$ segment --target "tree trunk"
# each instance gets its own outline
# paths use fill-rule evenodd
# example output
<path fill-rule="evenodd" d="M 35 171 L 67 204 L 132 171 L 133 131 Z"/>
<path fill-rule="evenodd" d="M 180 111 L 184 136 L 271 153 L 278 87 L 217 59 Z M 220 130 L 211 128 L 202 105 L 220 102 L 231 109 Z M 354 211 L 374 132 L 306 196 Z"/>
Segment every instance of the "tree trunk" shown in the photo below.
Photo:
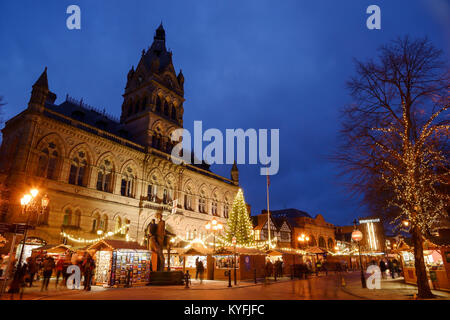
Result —
<path fill-rule="evenodd" d="M 423 240 L 420 231 L 418 227 L 413 227 L 412 233 L 412 237 L 414 248 L 415 266 L 415 270 L 417 279 L 418 293 L 418 298 L 426 299 L 429 298 L 435 298 L 431 291 L 428 280 L 424 259 L 423 250 Z"/>

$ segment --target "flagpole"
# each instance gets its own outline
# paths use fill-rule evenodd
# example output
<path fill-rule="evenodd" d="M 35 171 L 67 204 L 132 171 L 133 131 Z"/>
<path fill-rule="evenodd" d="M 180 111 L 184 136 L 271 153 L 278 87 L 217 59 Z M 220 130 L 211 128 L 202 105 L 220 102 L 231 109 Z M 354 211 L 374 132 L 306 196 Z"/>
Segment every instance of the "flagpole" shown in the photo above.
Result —
<path fill-rule="evenodd" d="M 271 236 L 271 229 L 270 218 L 269 201 L 269 181 L 268 168 L 267 171 L 267 179 L 266 183 L 267 187 L 267 210 L 268 228 L 268 238 L 269 248 L 270 250 Z"/>

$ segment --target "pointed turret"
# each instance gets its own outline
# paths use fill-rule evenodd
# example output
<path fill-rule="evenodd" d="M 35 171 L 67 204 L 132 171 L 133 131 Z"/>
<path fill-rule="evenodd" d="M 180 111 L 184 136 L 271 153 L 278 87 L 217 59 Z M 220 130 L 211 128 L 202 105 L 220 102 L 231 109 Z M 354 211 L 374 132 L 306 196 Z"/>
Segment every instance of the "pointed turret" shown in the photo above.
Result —
<path fill-rule="evenodd" d="M 35 83 L 32 87 L 32 91 L 28 106 L 29 109 L 39 112 L 43 112 L 44 108 L 49 92 L 48 85 L 47 72 L 47 68 L 46 66 L 43 72 Z"/>
<path fill-rule="evenodd" d="M 231 179 L 235 185 L 239 185 L 239 172 L 236 163 L 236 161 L 234 161 L 231 171 Z"/>
<path fill-rule="evenodd" d="M 180 70 L 180 71 L 177 77 L 180 87 L 183 89 L 184 83 L 184 76 L 181 69 Z"/>

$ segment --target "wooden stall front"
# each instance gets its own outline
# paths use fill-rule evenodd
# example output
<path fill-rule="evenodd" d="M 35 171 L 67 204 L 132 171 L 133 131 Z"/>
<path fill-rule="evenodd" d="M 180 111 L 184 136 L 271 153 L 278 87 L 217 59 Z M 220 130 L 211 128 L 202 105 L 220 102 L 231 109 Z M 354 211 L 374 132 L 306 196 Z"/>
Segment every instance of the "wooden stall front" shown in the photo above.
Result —
<path fill-rule="evenodd" d="M 149 250 L 136 242 L 132 242 L 119 240 L 101 240 L 88 248 L 88 251 L 94 252 L 93 256 L 96 262 L 96 267 L 94 279 L 94 283 L 98 285 L 118 287 L 122 287 L 128 285 L 144 285 L 148 283 L 149 279 L 151 259 Z"/>
<path fill-rule="evenodd" d="M 196 273 L 196 259 L 203 263 L 204 269 L 204 273 L 203 275 L 204 279 L 212 280 L 213 261 L 212 254 L 213 250 L 204 247 L 199 245 L 195 245 L 183 251 L 179 254 L 183 256 L 183 271 L 185 274 L 188 270 L 191 277 L 191 279 L 195 279 Z"/>
<path fill-rule="evenodd" d="M 450 246 L 437 246 L 425 241 L 424 246 L 424 258 L 429 282 L 431 289 L 450 291 Z M 416 272 L 414 264 L 414 257 L 412 248 L 409 247 L 404 244 L 399 250 L 403 271 L 405 283 L 416 284 L 417 282 Z"/>

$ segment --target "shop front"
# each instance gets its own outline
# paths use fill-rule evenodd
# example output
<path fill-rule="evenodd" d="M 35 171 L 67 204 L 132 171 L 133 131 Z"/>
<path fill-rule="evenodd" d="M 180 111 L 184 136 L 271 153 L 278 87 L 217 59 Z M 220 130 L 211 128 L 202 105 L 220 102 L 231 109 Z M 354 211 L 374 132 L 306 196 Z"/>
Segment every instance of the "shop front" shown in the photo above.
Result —
<path fill-rule="evenodd" d="M 96 263 L 96 267 L 94 279 L 94 283 L 97 285 L 116 287 L 133 286 L 146 285 L 149 281 L 151 258 L 151 253 L 144 247 L 135 242 L 131 242 L 119 240 L 101 240 L 88 248 L 88 251 L 92 253 Z"/>

